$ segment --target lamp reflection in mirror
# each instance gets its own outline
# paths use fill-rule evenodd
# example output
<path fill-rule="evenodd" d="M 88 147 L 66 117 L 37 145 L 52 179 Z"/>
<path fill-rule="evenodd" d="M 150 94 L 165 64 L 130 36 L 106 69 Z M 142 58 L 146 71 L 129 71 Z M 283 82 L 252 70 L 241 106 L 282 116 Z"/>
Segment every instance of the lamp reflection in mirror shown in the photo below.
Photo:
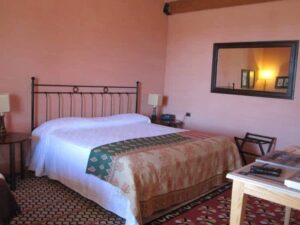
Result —
<path fill-rule="evenodd" d="M 148 104 L 152 106 L 153 108 L 152 114 L 151 117 L 151 122 L 155 122 L 157 118 L 156 115 L 156 110 L 157 106 L 163 105 L 162 104 L 162 95 L 158 94 L 149 94 L 148 99 Z"/>
<path fill-rule="evenodd" d="M 267 80 L 272 78 L 272 71 L 270 70 L 262 70 L 261 73 L 261 77 L 264 81 L 263 91 L 264 90 L 266 90 L 267 84 Z"/>
<path fill-rule="evenodd" d="M 9 94 L 0 94 L 0 136 L 5 136 L 6 134 L 6 130 L 4 120 L 4 113 L 8 112 L 10 111 L 10 107 Z"/>

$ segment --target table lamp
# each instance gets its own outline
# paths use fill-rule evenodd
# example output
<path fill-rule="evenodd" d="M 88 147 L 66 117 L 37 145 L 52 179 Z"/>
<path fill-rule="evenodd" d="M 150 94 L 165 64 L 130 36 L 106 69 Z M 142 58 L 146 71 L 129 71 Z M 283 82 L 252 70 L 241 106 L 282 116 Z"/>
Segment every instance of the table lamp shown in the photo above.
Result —
<path fill-rule="evenodd" d="M 4 120 L 4 113 L 9 112 L 10 110 L 9 94 L 0 94 L 0 136 L 2 136 L 6 135 L 6 132 Z"/>
<path fill-rule="evenodd" d="M 156 110 L 157 106 L 163 105 L 162 104 L 162 95 L 158 94 L 149 94 L 148 99 L 148 104 L 153 106 L 153 109 L 151 117 L 151 122 L 155 122 L 157 118 L 156 115 Z"/>
<path fill-rule="evenodd" d="M 261 72 L 261 76 L 263 80 L 264 78 L 264 83 L 263 88 L 264 92 L 267 88 L 267 80 L 272 78 L 272 72 L 269 70 L 264 70 Z"/>

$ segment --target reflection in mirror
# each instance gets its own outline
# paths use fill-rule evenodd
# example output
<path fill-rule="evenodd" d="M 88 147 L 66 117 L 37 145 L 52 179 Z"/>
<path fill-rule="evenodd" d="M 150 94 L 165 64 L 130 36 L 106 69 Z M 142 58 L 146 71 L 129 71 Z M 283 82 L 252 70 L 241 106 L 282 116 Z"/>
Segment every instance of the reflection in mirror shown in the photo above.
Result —
<path fill-rule="evenodd" d="M 261 96 L 269 97 L 288 98 L 292 98 L 293 94 L 298 46 L 298 41 L 277 41 L 275 42 L 256 42 L 234 43 L 225 43 L 215 44 L 214 48 L 212 80 L 212 92 Z"/>

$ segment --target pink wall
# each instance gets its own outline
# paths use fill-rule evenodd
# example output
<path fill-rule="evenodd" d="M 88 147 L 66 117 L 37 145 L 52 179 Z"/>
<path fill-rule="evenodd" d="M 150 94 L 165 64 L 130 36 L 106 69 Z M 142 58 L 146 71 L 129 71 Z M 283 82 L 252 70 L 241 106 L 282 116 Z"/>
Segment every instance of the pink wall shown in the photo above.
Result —
<path fill-rule="evenodd" d="M 180 120 L 184 117 L 185 112 L 191 112 L 192 117 L 185 119 L 186 128 L 205 130 L 223 134 L 243 136 L 248 131 L 278 137 L 278 149 L 290 144 L 300 144 L 300 85 L 299 80 L 300 70 L 298 69 L 296 87 L 294 100 L 288 100 L 210 93 L 211 73 L 213 43 L 222 42 L 256 41 L 300 39 L 300 1 L 296 0 L 275 2 L 202 11 L 174 15 L 168 17 L 168 36 L 165 87 L 165 93 L 168 97 L 168 104 L 163 111 L 175 113 Z"/>
<path fill-rule="evenodd" d="M 167 31 L 167 18 L 162 12 L 164 1 L 120 0 L 116 1 L 108 0 L 53 0 L 49 1 L 43 0 L 28 0 L 22 1 L 0 0 L 0 92 L 9 92 L 12 96 L 12 111 L 7 116 L 7 127 L 9 131 L 15 131 L 30 132 L 30 78 L 33 74 L 43 83 L 71 83 L 109 85 L 134 85 L 137 80 L 142 81 L 142 95 L 141 104 L 142 112 L 150 114 L 152 108 L 147 105 L 147 94 L 151 92 L 162 93 L 164 85 L 165 62 Z M 0 148 L 0 165 L 8 159 Z"/>

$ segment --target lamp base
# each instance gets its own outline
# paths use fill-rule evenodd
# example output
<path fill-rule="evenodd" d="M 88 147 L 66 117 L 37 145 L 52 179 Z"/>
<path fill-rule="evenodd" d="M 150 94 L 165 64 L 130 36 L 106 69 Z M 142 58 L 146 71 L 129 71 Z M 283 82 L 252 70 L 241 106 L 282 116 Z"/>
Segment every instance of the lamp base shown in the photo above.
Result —
<path fill-rule="evenodd" d="M 5 127 L 4 119 L 4 115 L 0 115 L 0 137 L 3 136 L 5 136 L 7 133 Z"/>
<path fill-rule="evenodd" d="M 151 122 L 153 123 L 157 121 L 157 116 L 155 115 L 151 115 Z"/>
<path fill-rule="evenodd" d="M 156 107 L 153 107 L 153 109 L 151 117 L 151 121 L 152 123 L 156 122 L 157 119 L 156 114 Z"/>

